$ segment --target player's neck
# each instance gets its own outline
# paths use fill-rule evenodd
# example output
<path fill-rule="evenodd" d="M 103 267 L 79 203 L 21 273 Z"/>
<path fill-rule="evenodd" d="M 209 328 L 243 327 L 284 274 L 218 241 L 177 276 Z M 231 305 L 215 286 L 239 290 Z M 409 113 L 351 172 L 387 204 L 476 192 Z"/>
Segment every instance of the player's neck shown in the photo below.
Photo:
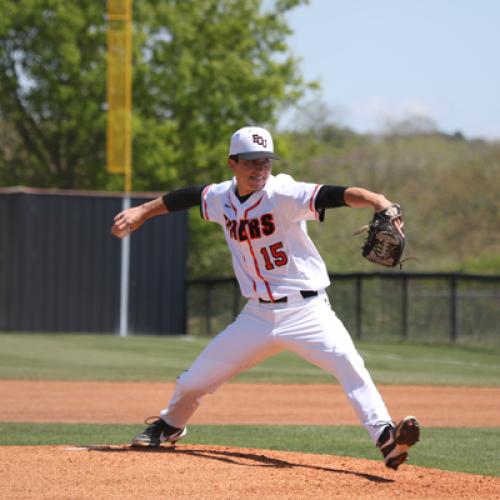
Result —
<path fill-rule="evenodd" d="M 238 199 L 241 202 L 239 203 L 243 203 L 255 192 L 250 192 L 246 194 L 242 195 L 241 196 L 237 187 L 235 189 L 235 194 Z"/>

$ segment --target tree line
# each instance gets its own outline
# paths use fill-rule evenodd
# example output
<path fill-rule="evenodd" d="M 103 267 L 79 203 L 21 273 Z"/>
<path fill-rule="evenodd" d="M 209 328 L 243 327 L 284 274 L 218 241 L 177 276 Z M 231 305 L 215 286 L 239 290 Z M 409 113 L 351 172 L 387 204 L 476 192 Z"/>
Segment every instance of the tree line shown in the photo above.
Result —
<path fill-rule="evenodd" d="M 280 0 L 263 4 L 260 0 L 205 0 L 199 3 L 176 0 L 142 0 L 133 4 L 133 151 L 134 189 L 140 191 L 169 189 L 181 183 L 203 182 L 223 176 L 227 136 L 243 123 L 259 123 L 273 126 L 278 108 L 297 101 L 309 86 L 299 74 L 297 62 L 284 41 L 290 32 L 284 15 L 304 0 Z M 61 0 L 3 0 L 0 22 L 0 185 L 25 184 L 46 187 L 100 189 L 120 189 L 121 178 L 107 174 L 105 168 L 106 72 L 106 18 L 105 3 L 95 0 L 72 2 Z"/>
<path fill-rule="evenodd" d="M 499 143 L 467 140 L 460 133 L 449 135 L 401 123 L 383 135 L 362 135 L 337 125 L 310 107 L 309 123 L 291 130 L 275 130 L 282 111 L 298 103 L 307 91 L 318 86 L 304 79 L 285 39 L 290 33 L 285 14 L 307 0 L 277 0 L 269 3 L 258 0 L 206 0 L 197 3 L 178 0 L 145 0 L 133 3 L 133 189 L 137 191 L 165 191 L 189 184 L 215 182 L 228 177 L 226 161 L 228 137 L 236 129 L 247 124 L 259 124 L 273 129 L 281 159 L 274 168 L 311 182 L 364 186 L 383 193 L 402 204 L 407 224 L 408 252 L 420 260 L 408 262 L 408 270 L 461 270 L 483 272 L 500 272 L 499 218 L 500 148 Z M 106 15 L 102 1 L 68 2 L 61 0 L 3 0 L 0 21 L 0 186 L 24 186 L 121 191 L 123 178 L 105 172 L 106 86 Z M 310 231 L 331 271 L 374 270 L 359 256 L 362 239 L 351 234 L 371 218 L 368 211 L 343 208 L 328 211 L 324 224 L 310 224 Z M 220 230 L 202 222 L 196 210 L 192 210 L 189 267 L 191 276 L 228 274 L 230 261 Z"/>

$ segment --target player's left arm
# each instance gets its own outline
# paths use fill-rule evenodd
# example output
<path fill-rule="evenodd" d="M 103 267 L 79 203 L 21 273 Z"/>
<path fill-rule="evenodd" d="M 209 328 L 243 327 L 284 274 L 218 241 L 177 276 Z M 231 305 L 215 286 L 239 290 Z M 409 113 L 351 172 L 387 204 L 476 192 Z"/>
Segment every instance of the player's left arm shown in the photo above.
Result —
<path fill-rule="evenodd" d="M 318 192 L 315 201 L 315 209 L 319 212 L 327 208 L 334 208 L 343 206 L 347 206 L 355 208 L 372 208 L 374 212 L 379 212 L 394 204 L 382 194 L 378 193 L 359 187 L 351 187 L 328 185 L 323 185 Z M 402 220 L 396 222 L 397 227 L 403 227 Z"/>
<path fill-rule="evenodd" d="M 316 209 L 334 208 L 338 207 L 347 206 L 358 208 L 372 207 L 376 213 L 392 204 L 384 195 L 376 193 L 360 187 L 350 187 L 331 185 L 322 185 L 318 192 L 315 201 L 315 205 Z"/>
<path fill-rule="evenodd" d="M 392 205 L 392 202 L 386 198 L 383 194 L 376 193 L 360 187 L 350 187 L 345 190 L 344 197 L 345 201 L 348 206 L 356 208 L 365 208 L 369 207 L 373 208 L 374 212 L 379 212 Z"/>
<path fill-rule="evenodd" d="M 357 187 L 350 187 L 345 190 L 344 197 L 345 201 L 348 206 L 356 208 L 365 208 L 369 207 L 373 208 L 374 212 L 379 212 L 392 205 L 392 202 L 386 198 L 383 194 L 373 192 L 363 188 Z"/>
<path fill-rule="evenodd" d="M 389 200 L 382 194 L 376 193 L 360 187 L 349 187 L 343 195 L 347 205 L 356 208 L 360 208 L 371 207 L 375 213 L 381 212 L 395 204 Z M 402 234 L 402 230 L 404 226 L 404 222 L 401 213 L 398 218 L 394 219 L 393 223 L 397 230 Z"/>

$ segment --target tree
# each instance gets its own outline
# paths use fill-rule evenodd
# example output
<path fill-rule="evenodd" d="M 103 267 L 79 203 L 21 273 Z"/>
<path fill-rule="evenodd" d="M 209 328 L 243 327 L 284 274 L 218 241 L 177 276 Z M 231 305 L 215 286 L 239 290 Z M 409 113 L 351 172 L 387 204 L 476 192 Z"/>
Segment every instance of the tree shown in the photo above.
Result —
<path fill-rule="evenodd" d="M 9 130 L 9 138 L 2 136 L 0 143 L 0 184 L 26 184 L 38 186 L 77 187 L 95 187 L 102 183 L 105 117 L 103 111 L 105 91 L 105 28 L 101 3 L 95 2 L 76 2 L 25 0 L 17 1 L 3 0 L 0 24 L 0 118 L 5 129 Z"/>
<path fill-rule="evenodd" d="M 133 74 L 133 186 L 135 190 L 165 190 L 181 184 L 217 180 L 225 173 L 228 136 L 235 128 L 251 123 L 273 125 L 277 114 L 282 107 L 297 100 L 307 86 L 298 73 L 297 62 L 289 51 L 284 39 L 290 32 L 285 19 L 285 13 L 306 0 L 283 0 L 271 2 L 265 11 L 260 0 L 205 0 L 199 3 L 180 0 L 144 0 L 134 3 L 133 18 L 134 69 Z M 2 130 L 8 130 L 8 140 L 0 140 L 0 185 L 25 184 L 41 187 L 94 188 L 118 187 L 117 178 L 108 176 L 105 171 L 105 128 L 106 22 L 103 2 L 98 1 L 70 2 L 59 0 L 4 0 L 0 22 L 0 124 Z"/>

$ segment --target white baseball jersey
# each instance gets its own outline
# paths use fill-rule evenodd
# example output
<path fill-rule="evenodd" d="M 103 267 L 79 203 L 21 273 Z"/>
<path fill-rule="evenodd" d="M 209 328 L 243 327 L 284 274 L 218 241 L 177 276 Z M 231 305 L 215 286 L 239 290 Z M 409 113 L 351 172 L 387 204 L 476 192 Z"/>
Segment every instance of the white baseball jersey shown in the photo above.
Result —
<path fill-rule="evenodd" d="M 241 204 L 235 194 L 236 180 L 209 185 L 203 190 L 201 206 L 202 215 L 205 220 L 216 222 L 222 226 L 231 253 L 234 270 L 243 296 L 250 299 L 260 298 L 270 302 L 303 290 L 322 290 L 328 287 L 330 283 L 326 267 L 320 255 L 307 233 L 306 221 L 317 219 L 318 215 L 315 209 L 315 198 L 320 186 L 319 184 L 297 182 L 290 175 L 280 174 L 276 176 L 270 175 L 264 189 L 254 193 Z"/>

